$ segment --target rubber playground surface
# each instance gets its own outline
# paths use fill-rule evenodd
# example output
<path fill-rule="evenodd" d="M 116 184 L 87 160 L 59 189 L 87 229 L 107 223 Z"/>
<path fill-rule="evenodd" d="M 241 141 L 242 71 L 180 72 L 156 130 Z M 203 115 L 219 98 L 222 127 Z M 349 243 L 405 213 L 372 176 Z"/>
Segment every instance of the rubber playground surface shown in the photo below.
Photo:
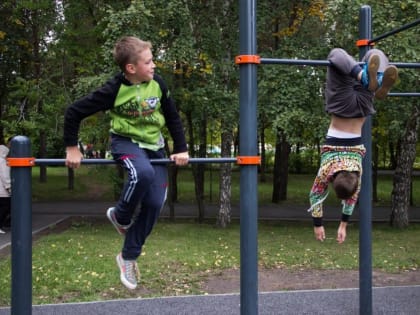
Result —
<path fill-rule="evenodd" d="M 240 294 L 227 294 L 223 295 L 209 295 L 139 299 L 118 300 L 98 302 L 57 304 L 51 305 L 33 306 L 31 314 L 38 315 L 89 315 L 94 314 L 109 315 L 113 314 L 136 315 L 226 315 L 241 314 Z M 343 315 L 364 314 L 359 311 L 359 289 L 346 289 L 344 290 L 321 290 L 278 292 L 267 292 L 258 294 L 258 314 L 265 315 L 289 315 L 296 314 Z M 419 314 L 420 304 L 420 286 L 410 286 L 406 287 L 389 287 L 373 288 L 373 298 L 372 313 L 376 315 L 412 315 Z M 10 308 L 0 308 L 0 315 L 10 314 Z"/>

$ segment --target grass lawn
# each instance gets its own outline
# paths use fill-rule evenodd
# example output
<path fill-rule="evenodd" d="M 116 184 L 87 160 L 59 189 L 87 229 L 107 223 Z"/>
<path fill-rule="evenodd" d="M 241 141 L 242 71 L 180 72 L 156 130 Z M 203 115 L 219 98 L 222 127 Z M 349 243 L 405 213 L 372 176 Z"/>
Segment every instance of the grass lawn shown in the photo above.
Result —
<path fill-rule="evenodd" d="M 227 229 L 218 229 L 212 221 L 200 225 L 193 221 L 179 221 L 172 223 L 161 219 L 148 239 L 138 263 L 141 273 L 140 290 L 128 291 L 120 282 L 115 260 L 115 256 L 121 248 L 122 240 L 108 222 L 75 220 L 70 227 L 61 233 L 50 233 L 37 240 L 33 248 L 33 303 L 38 304 L 143 297 L 168 296 L 191 294 L 205 294 L 200 285 L 206 278 L 228 269 L 240 268 L 240 239 L 239 222 L 233 222 Z M 315 242 L 311 222 L 259 222 L 258 239 L 258 256 L 260 268 L 294 270 L 358 270 L 359 240 L 358 224 L 351 224 L 348 229 L 348 238 L 344 244 L 338 246 L 335 240 L 336 224 L 326 225 L 328 239 L 323 243 Z M 74 190 L 67 190 L 67 169 L 62 167 L 48 167 L 48 183 L 39 183 L 39 169 L 33 168 L 33 201 L 84 200 L 114 200 L 115 168 L 108 166 L 85 166 L 77 170 Z M 410 270 L 418 270 L 420 263 L 418 244 L 420 237 L 420 224 L 412 224 L 405 230 L 395 230 L 384 224 L 373 224 L 373 268 L 387 272 L 398 273 Z M 307 204 L 307 196 L 313 180 L 313 175 L 292 175 L 289 180 L 287 204 Z M 10 305 L 11 265 L 10 256 L 2 256 L 0 262 L 0 305 Z M 178 185 L 179 202 L 194 203 L 194 186 L 190 169 L 186 168 L 180 171 Z M 206 203 L 216 203 L 218 196 L 218 171 L 215 167 L 206 173 Z M 389 205 L 392 186 L 392 176 L 381 176 L 378 185 L 379 205 Z M 260 204 L 270 204 L 272 180 L 268 178 L 267 182 L 258 184 Z M 239 172 L 233 172 L 232 202 L 237 203 L 239 199 Z M 420 204 L 420 186 L 416 177 L 413 187 L 415 204 Z M 326 203 L 337 203 L 331 196 Z"/>
<path fill-rule="evenodd" d="M 141 281 L 139 286 L 148 289 L 129 291 L 121 284 L 114 257 L 120 249 L 122 240 L 108 222 L 74 221 L 70 228 L 61 233 L 52 233 L 39 239 L 33 248 L 33 303 L 37 304 L 114 299 L 140 297 L 171 296 L 191 294 L 206 294 L 200 288 L 200 283 L 208 277 L 226 269 L 234 269 L 240 267 L 240 233 L 239 224 L 235 222 L 225 229 L 215 228 L 214 221 L 199 225 L 193 221 L 182 221 L 175 223 L 161 220 L 150 236 L 138 261 L 141 274 Z M 349 226 L 347 242 L 339 246 L 334 239 L 336 225 L 327 228 L 329 238 L 322 244 L 313 239 L 311 223 L 275 222 L 259 222 L 259 266 L 269 269 L 283 268 L 287 270 L 307 269 L 336 270 L 358 270 L 358 228 L 356 224 Z M 418 270 L 420 263 L 420 251 L 418 251 L 418 241 L 420 237 L 420 224 L 412 224 L 407 230 L 394 230 L 384 224 L 375 224 L 373 230 L 373 269 L 396 273 L 412 270 Z M 2 257 L 0 261 L 0 272 L 3 276 L 0 280 L 0 305 L 10 305 L 10 257 Z"/>

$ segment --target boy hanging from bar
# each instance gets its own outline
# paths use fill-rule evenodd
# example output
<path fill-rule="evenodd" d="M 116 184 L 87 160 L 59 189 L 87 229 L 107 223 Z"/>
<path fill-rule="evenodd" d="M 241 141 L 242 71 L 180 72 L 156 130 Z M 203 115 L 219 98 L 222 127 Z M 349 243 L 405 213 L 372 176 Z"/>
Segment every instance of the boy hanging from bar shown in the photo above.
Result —
<path fill-rule="evenodd" d="M 325 141 L 321 149 L 321 157 L 320 166 L 309 195 L 311 207 L 307 212 L 312 212 L 315 240 L 324 241 L 326 237 L 323 222 L 323 201 L 328 197 L 328 185 L 331 183 L 337 197 L 342 200 L 342 214 L 337 233 L 337 242 L 341 244 L 345 241 L 347 224 L 357 202 L 361 186 L 362 164 L 362 159 L 365 154 L 365 148 L 361 141 L 362 127 L 367 116 L 376 113 L 373 104 L 374 99 L 384 99 L 398 78 L 398 71 L 396 67 L 389 64 L 388 59 L 383 52 L 377 49 L 370 49 L 364 57 L 362 66 L 342 48 L 333 48 L 327 57 L 331 64 L 327 69 L 327 74 L 325 94 L 325 109 L 331 116 L 330 124 Z"/>

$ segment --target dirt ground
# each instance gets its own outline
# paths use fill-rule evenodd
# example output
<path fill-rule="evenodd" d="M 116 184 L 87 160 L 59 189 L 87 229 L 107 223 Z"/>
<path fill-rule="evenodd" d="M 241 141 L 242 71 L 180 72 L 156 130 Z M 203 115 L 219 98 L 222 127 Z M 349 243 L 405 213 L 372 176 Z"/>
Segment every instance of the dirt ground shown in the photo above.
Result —
<path fill-rule="evenodd" d="M 334 270 L 330 271 L 320 270 L 306 270 L 292 271 L 281 269 L 271 269 L 273 270 L 260 269 L 258 272 L 259 292 L 264 292 L 288 290 L 336 289 L 337 288 L 359 288 L 359 271 L 342 271 Z M 202 285 L 202 290 L 210 294 L 236 293 L 240 291 L 240 270 L 225 270 L 219 274 L 209 277 Z M 408 271 L 396 274 L 373 271 L 372 278 L 373 286 L 379 287 L 390 286 L 420 285 L 420 270 Z"/>

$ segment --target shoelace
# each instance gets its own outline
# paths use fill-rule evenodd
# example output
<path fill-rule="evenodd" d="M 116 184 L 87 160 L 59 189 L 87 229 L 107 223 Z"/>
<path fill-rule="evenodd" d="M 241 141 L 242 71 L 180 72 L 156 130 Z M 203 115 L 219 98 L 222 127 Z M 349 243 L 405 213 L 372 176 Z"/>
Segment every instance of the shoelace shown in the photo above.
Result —
<path fill-rule="evenodd" d="M 130 281 L 133 280 L 135 281 L 140 278 L 140 273 L 136 262 L 134 261 L 124 260 L 124 261 L 126 272 L 127 277 Z"/>

